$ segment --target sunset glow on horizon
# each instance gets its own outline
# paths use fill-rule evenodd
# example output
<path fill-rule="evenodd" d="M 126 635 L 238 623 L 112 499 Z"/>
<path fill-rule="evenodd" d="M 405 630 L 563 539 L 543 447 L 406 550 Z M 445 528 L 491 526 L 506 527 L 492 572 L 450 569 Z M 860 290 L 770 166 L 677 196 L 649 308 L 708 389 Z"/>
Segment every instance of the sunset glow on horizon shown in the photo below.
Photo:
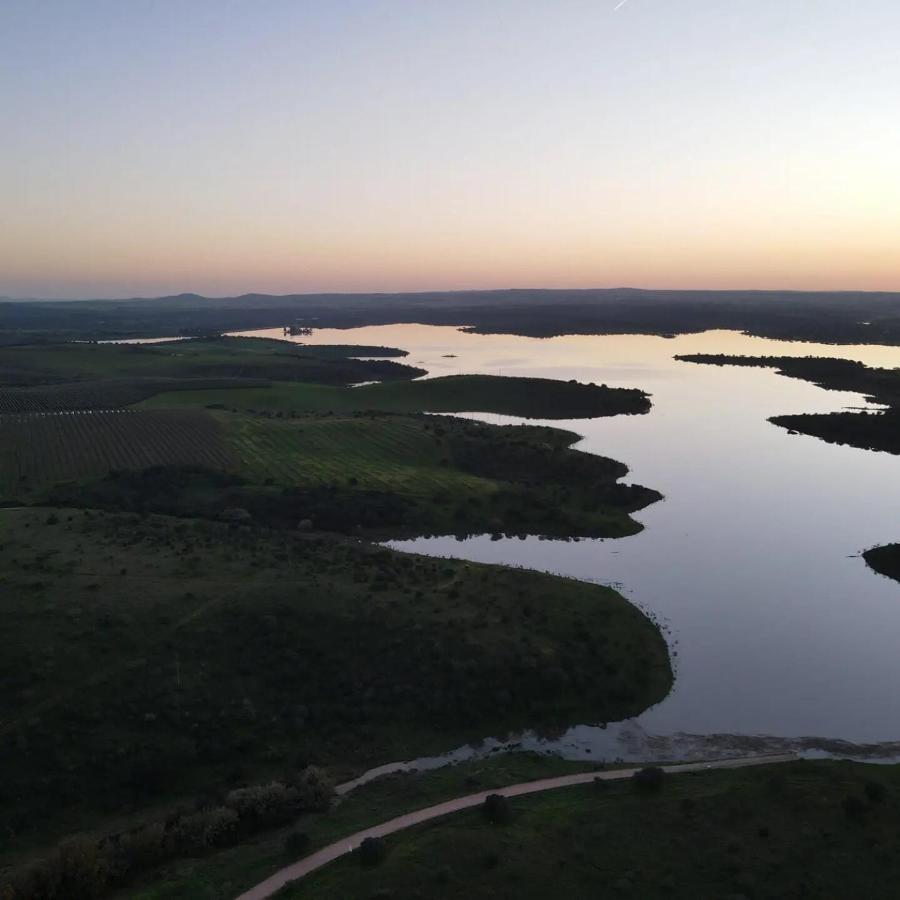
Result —
<path fill-rule="evenodd" d="M 0 108 L 8 125 L 0 155 L 0 296 L 69 297 L 151 296 L 191 291 L 207 295 L 528 287 L 607 287 L 829 290 L 900 290 L 900 56 L 900 6 L 893 0 L 758 0 L 750 2 L 619 0 L 462 0 L 456 3 L 344 0 L 331 2 L 214 0 L 114 2 L 110 0 L 7 0 L 0 32 Z"/>

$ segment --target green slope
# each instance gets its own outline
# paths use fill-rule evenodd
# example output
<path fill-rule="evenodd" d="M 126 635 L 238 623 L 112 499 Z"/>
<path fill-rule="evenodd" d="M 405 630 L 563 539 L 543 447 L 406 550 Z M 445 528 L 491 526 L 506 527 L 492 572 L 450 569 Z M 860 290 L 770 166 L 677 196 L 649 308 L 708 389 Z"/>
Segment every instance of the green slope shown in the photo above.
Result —
<path fill-rule="evenodd" d="M 533 418 L 572 419 L 621 414 L 638 414 L 647 412 L 651 404 L 642 391 L 533 378 L 504 377 L 481 375 L 461 375 L 413 381 L 366 385 L 354 388 L 336 388 L 319 385 L 282 383 L 256 390 L 186 391 L 175 394 L 161 394 L 141 404 L 148 407 L 203 406 L 220 404 L 229 408 L 303 412 L 316 411 L 350 412 L 364 410 L 379 410 L 393 412 L 489 412 Z"/>

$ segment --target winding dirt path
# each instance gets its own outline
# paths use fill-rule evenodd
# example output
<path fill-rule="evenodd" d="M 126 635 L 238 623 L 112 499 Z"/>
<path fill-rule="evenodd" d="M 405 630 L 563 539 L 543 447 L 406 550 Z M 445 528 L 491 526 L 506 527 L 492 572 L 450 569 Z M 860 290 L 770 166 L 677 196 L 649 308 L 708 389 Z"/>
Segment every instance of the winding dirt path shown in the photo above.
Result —
<path fill-rule="evenodd" d="M 508 798 L 578 785 L 591 783 L 595 780 L 614 780 L 629 779 L 641 767 L 604 771 L 593 771 L 517 784 L 503 788 L 494 788 L 454 799 L 400 816 L 343 838 L 284 868 L 239 896 L 236 900 L 264 900 L 290 882 L 301 878 L 342 856 L 352 852 L 368 837 L 383 837 L 443 816 L 480 805 L 489 794 L 500 793 Z M 688 763 L 661 767 L 668 773 L 674 774 L 716 769 L 731 769 L 790 762 L 798 758 L 794 753 L 736 758 L 710 762 Z"/>

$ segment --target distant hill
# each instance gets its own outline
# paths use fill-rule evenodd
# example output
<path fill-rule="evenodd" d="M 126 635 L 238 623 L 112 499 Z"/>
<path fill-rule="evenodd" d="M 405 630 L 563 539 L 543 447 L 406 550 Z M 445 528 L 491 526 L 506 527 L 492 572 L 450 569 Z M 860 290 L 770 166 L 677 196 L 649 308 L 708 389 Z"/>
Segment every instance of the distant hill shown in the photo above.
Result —
<path fill-rule="evenodd" d="M 364 325 L 411 322 L 466 327 L 479 333 L 511 333 L 540 337 L 571 333 L 584 334 L 639 333 L 665 335 L 696 332 L 715 328 L 739 330 L 766 337 L 834 343 L 900 344 L 900 293 L 870 292 L 712 291 L 613 289 L 528 289 L 403 293 L 334 293 L 271 295 L 251 293 L 233 297 L 210 298 L 190 293 L 164 297 L 65 301 L 12 301 L 0 303 L 0 331 L 52 330 L 63 336 L 97 337 L 203 333 L 291 325 L 346 328 Z"/>

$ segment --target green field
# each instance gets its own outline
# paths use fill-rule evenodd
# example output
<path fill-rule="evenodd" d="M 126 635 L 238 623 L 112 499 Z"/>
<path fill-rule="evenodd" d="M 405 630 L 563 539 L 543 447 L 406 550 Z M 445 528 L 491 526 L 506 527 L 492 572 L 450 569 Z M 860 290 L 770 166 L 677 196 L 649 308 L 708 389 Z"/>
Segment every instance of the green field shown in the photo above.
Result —
<path fill-rule="evenodd" d="M 413 381 L 365 385 L 353 388 L 338 388 L 319 385 L 282 383 L 256 390 L 187 391 L 153 397 L 142 405 L 154 408 L 218 405 L 239 409 L 308 412 L 347 412 L 376 410 L 399 413 L 423 412 L 474 412 L 497 413 L 531 418 L 572 419 L 621 414 L 639 414 L 648 412 L 651 404 L 642 391 L 543 379 L 471 375 L 461 375 Z"/>
<path fill-rule="evenodd" d="M 513 819 L 508 825 L 491 825 L 477 808 L 387 838 L 388 859 L 378 868 L 364 868 L 354 857 L 343 858 L 278 894 L 285 900 L 345 900 L 349 898 L 419 898 L 431 900 L 542 900 L 556 896 L 587 900 L 603 897 L 656 898 L 894 898 L 900 871 L 896 835 L 900 820 L 900 773 L 897 768 L 833 762 L 801 762 L 777 767 L 669 776 L 659 794 L 643 794 L 627 782 L 564 789 L 512 800 Z M 179 893 L 147 892 L 145 898 L 187 897 Z M 214 897 L 215 893 L 201 890 L 193 897 Z"/>
<path fill-rule="evenodd" d="M 238 462 L 225 437 L 225 429 L 214 417 L 202 411 L 180 410 L 141 411 L 121 410 L 110 412 L 88 412 L 0 417 L 0 496 L 25 500 L 42 495 L 47 487 L 58 483 L 105 477 L 110 471 L 124 469 L 137 470 L 153 466 L 203 466 L 226 470 L 237 468 Z"/>
<path fill-rule="evenodd" d="M 347 483 L 351 477 L 362 490 L 393 490 L 405 493 L 423 494 L 450 488 L 491 493 L 497 486 L 488 481 L 446 466 L 450 452 L 427 422 L 419 418 L 357 416 L 278 420 L 248 416 L 222 417 L 229 425 L 228 438 L 241 461 L 240 472 L 258 483 L 270 478 L 279 484 L 304 485 Z"/>
<path fill-rule="evenodd" d="M 136 900 L 216 900 L 223 897 L 233 897 L 298 858 L 298 852 L 285 846 L 290 835 L 300 833 L 309 837 L 309 853 L 343 837 L 401 814 L 473 792 L 549 777 L 594 770 L 598 766 L 525 752 L 510 752 L 423 772 L 394 774 L 382 777 L 356 789 L 333 806 L 327 815 L 302 816 L 283 827 L 270 830 L 239 846 L 197 857 L 175 861 L 164 869 L 153 871 L 129 886 L 128 891 L 116 896 Z"/>
<path fill-rule="evenodd" d="M 234 511 L 261 524 L 293 528 L 305 521 L 307 528 L 379 538 L 440 534 L 502 533 L 613 537 L 636 533 L 641 527 L 629 514 L 659 499 L 660 494 L 640 486 L 619 483 L 628 468 L 617 462 L 568 448 L 577 435 L 545 427 L 493 426 L 460 419 L 376 414 L 276 417 L 185 408 L 17 418 L 0 431 L 0 487 L 8 500 L 219 519 Z"/>
<path fill-rule="evenodd" d="M 55 412 L 94 411 L 126 408 L 160 392 L 186 390 L 267 387 L 271 382 L 246 378 L 171 378 L 136 377 L 126 378 L 96 379 L 16 387 L 0 387 L 0 416 Z"/>
<path fill-rule="evenodd" d="M 282 341 L 254 338 L 223 337 L 148 344 L 109 344 L 69 343 L 8 347 L 0 348 L 0 386 L 11 391 L 24 385 L 52 384 L 61 381 L 95 381 L 101 379 L 164 378 L 240 378 L 306 382 L 342 385 L 368 380 L 408 379 L 423 374 L 422 370 L 384 359 L 366 361 L 349 358 L 346 354 L 358 352 L 357 348 L 336 345 L 319 348 Z M 368 347 L 371 356 L 402 355 L 400 350 Z"/>
<path fill-rule="evenodd" d="M 5 651 L 0 666 L 5 692 L 0 734 L 1 816 L 8 862 L 54 835 L 144 816 L 154 807 L 317 763 L 339 774 L 452 747 L 466 740 L 521 729 L 620 719 L 664 698 L 672 682 L 666 644 L 654 624 L 613 590 L 537 573 L 405 555 L 353 541 L 197 521 L 46 509 L 0 510 L 0 630 Z"/>
<path fill-rule="evenodd" d="M 398 554 L 365 541 L 428 534 L 502 533 L 616 537 L 641 529 L 630 514 L 661 497 L 654 490 L 620 483 L 628 468 L 618 462 L 571 449 L 577 434 L 543 426 L 494 426 L 425 412 L 484 411 L 558 419 L 648 411 L 645 393 L 542 380 L 467 376 L 411 382 L 419 371 L 387 360 L 354 360 L 350 354 L 398 356 L 390 347 L 315 347 L 248 338 L 213 338 L 141 346 L 74 344 L 0 348 L 0 507 L 0 678 L 4 687 L 0 724 L 0 898 L 90 898 L 153 865 L 247 840 L 284 820 L 253 807 L 238 814 L 232 791 L 298 790 L 311 763 L 340 778 L 388 761 L 441 752 L 477 738 L 629 718 L 665 697 L 673 680 L 666 644 L 656 624 L 611 589 L 537 573 Z M 43 872 L 54 884 L 12 895 L 2 889 L 4 868 L 41 856 L 56 839 L 85 830 L 94 836 L 65 844 Z M 374 378 L 381 383 L 354 389 L 348 384 Z"/>

